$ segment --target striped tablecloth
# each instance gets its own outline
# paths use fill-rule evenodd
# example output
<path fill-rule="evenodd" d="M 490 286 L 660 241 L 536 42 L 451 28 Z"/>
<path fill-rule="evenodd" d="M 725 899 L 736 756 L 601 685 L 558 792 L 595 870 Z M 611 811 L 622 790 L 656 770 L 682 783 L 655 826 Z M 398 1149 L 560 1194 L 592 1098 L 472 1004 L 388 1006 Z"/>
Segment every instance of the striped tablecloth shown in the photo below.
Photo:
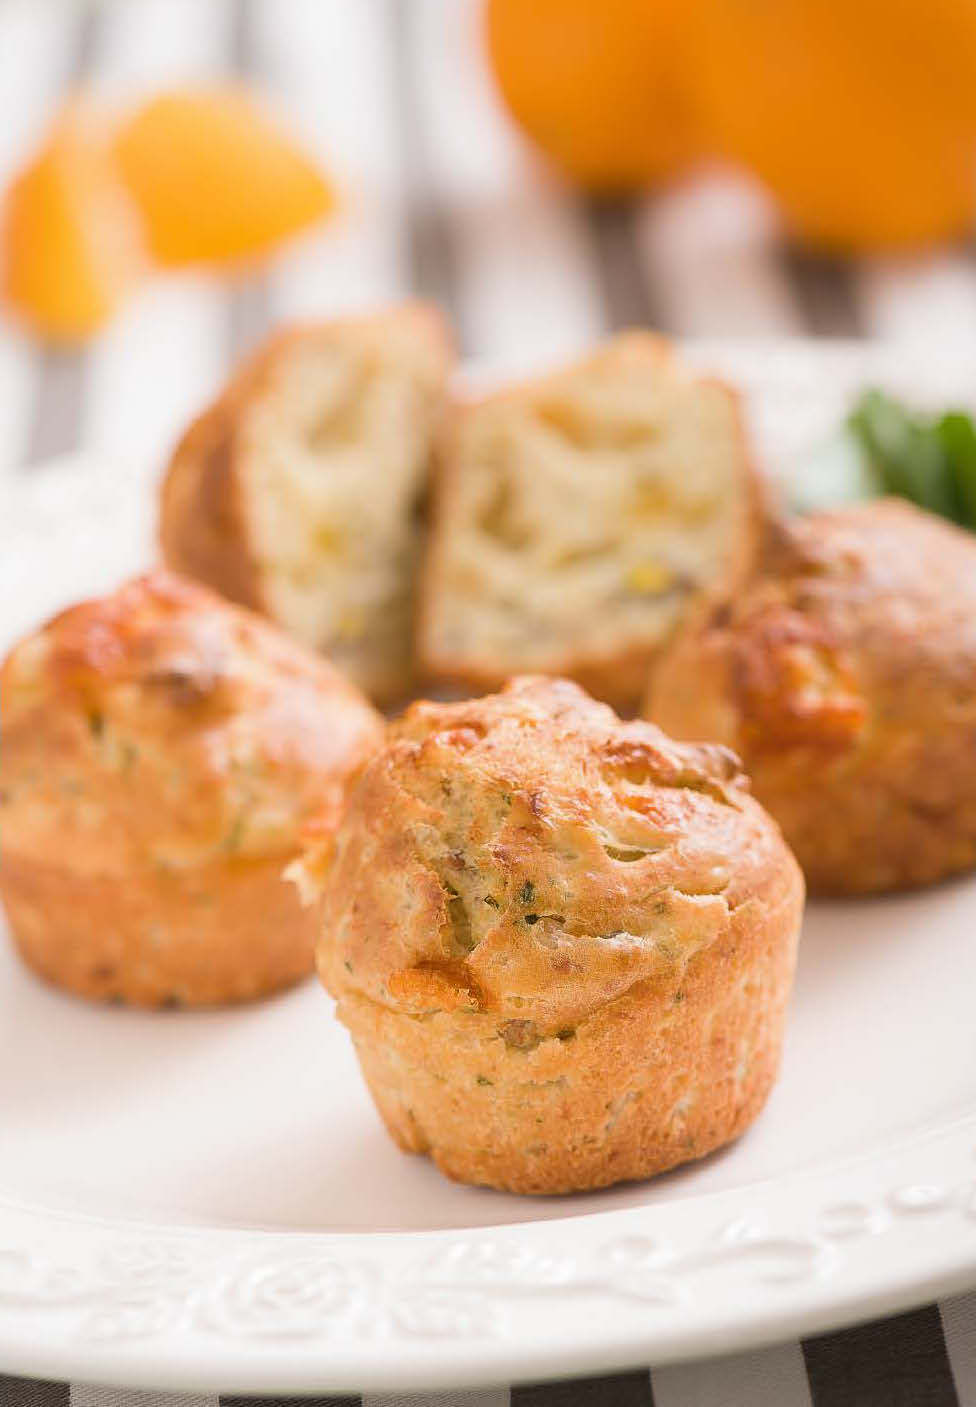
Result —
<path fill-rule="evenodd" d="M 587 1379 L 428 1394 L 325 1396 L 302 1399 L 313 1407 L 488 1407 L 958 1407 L 976 1404 L 976 1292 L 966 1297 L 836 1333 L 740 1355 Z M 1 1407 L 249 1407 L 297 1407 L 297 1399 L 243 1398 L 228 1395 L 188 1394 L 174 1395 L 101 1386 L 41 1382 L 0 1376 Z"/>
<path fill-rule="evenodd" d="M 30 474 L 51 457 L 82 448 L 120 463 L 120 472 L 156 474 L 176 433 L 244 351 L 276 322 L 301 315 L 327 314 L 416 293 L 439 299 L 454 319 L 463 356 L 530 365 L 569 354 L 610 328 L 643 322 L 682 335 L 879 335 L 905 338 L 923 348 L 970 342 L 976 332 L 976 258 L 962 248 L 919 261 L 884 260 L 843 265 L 803 255 L 785 245 L 762 198 L 741 180 L 717 174 L 641 202 L 595 205 L 576 199 L 541 172 L 500 113 L 479 53 L 477 0 L 122 0 L 112 5 L 70 5 L 52 0 L 1 0 L 0 19 L 0 181 L 18 167 L 66 91 L 86 83 L 121 100 L 159 84 L 237 73 L 268 92 L 338 179 L 343 193 L 341 216 L 262 273 L 233 283 L 195 275 L 155 281 L 89 350 L 70 352 L 40 350 L 9 324 L 0 324 L 0 476 Z M 878 1407 L 976 1407 L 976 1293 L 886 1321 L 733 1358 L 637 1371 L 596 1380 L 400 1398 L 365 1397 L 363 1403 L 457 1404 L 461 1407 Z M 174 1399 L 107 1387 L 42 1383 L 0 1376 L 0 1407 L 159 1407 Z M 217 1398 L 188 1396 L 184 1407 L 217 1407 Z"/>
<path fill-rule="evenodd" d="M 270 272 L 233 285 L 194 275 L 154 281 L 90 351 L 45 353 L 0 322 L 0 474 L 78 447 L 155 468 L 189 413 L 214 392 L 230 365 L 275 321 L 363 306 L 415 292 L 439 299 L 455 320 L 462 355 L 530 363 L 572 354 L 606 329 L 643 322 L 681 335 L 891 334 L 928 346 L 976 335 L 976 258 L 961 249 L 926 259 L 842 265 L 800 254 L 783 243 L 763 199 L 745 182 L 717 175 L 633 204 L 587 205 L 549 179 L 521 144 L 496 102 L 480 53 L 477 0 L 122 0 L 99 7 L 47 0 L 2 0 L 0 12 L 0 181 L 17 167 L 66 89 L 88 84 L 121 100 L 155 85 L 236 73 L 245 75 L 274 100 L 338 179 L 344 198 L 340 217 L 280 260 Z"/>

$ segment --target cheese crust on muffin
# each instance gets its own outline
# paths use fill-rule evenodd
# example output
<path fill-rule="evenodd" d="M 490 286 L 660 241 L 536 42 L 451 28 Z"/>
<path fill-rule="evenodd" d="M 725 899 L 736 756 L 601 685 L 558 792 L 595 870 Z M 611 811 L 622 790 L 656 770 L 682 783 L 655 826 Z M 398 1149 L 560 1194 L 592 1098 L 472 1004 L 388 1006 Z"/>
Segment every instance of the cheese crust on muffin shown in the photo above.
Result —
<path fill-rule="evenodd" d="M 382 739 L 382 720 L 345 678 L 258 618 L 189 583 L 160 571 L 63 613 L 15 646 L 0 670 L 0 892 L 14 941 L 30 968 L 77 995 L 149 1006 L 228 1003 L 264 995 L 311 972 L 315 926 L 281 871 L 298 853 L 308 825 L 326 832 L 336 823 L 347 778 Z"/>
<path fill-rule="evenodd" d="M 803 900 L 802 877 L 777 828 L 745 788 L 733 756 L 720 747 L 679 745 L 645 722 L 625 723 L 569 681 L 523 677 L 495 696 L 459 703 L 416 703 L 389 731 L 386 747 L 366 766 L 352 791 L 320 884 L 318 970 L 354 1040 L 366 1081 L 389 1132 L 403 1150 L 428 1154 L 449 1177 L 524 1193 L 562 1193 L 644 1177 L 709 1152 L 740 1134 L 759 1112 L 776 1075 Z"/>
<path fill-rule="evenodd" d="M 386 703 L 406 695 L 412 679 L 415 576 L 421 548 L 421 508 L 452 355 L 446 326 L 434 308 L 415 302 L 377 314 L 290 328 L 275 334 L 236 375 L 215 403 L 193 423 L 176 449 L 162 488 L 160 534 L 163 554 L 170 566 L 265 614 L 306 645 L 327 655 L 374 699 Z"/>
<path fill-rule="evenodd" d="M 569 676 L 625 713 L 638 709 L 650 662 L 680 623 L 715 592 L 734 588 L 752 560 L 756 541 L 757 482 L 748 459 L 735 394 L 720 382 L 693 377 L 675 360 L 667 341 L 648 333 L 630 332 L 615 337 L 578 365 L 459 408 L 445 429 L 434 484 L 432 524 L 423 580 L 418 650 L 425 668 L 436 679 L 478 688 L 493 688 L 518 671 Z"/>
<path fill-rule="evenodd" d="M 736 748 L 752 778 L 754 792 L 776 818 L 804 868 L 811 890 L 839 894 L 892 890 L 924 884 L 976 866 L 976 537 L 901 500 L 889 499 L 793 519 L 773 533 L 760 574 L 739 597 L 676 641 L 653 674 L 645 712 L 676 737 L 714 739 Z"/>

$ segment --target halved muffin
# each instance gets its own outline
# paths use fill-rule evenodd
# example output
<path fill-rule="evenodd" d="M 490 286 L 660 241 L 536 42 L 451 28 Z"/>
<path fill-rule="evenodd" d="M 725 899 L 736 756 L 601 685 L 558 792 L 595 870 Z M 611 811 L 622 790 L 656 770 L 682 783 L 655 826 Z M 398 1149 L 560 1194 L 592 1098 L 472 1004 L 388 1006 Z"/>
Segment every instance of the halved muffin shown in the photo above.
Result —
<path fill-rule="evenodd" d="M 304 644 L 326 654 L 377 701 L 391 702 L 409 691 L 413 665 L 414 580 L 421 547 L 421 502 L 426 489 L 433 440 L 452 358 L 448 333 L 436 309 L 414 302 L 377 314 L 290 328 L 278 333 L 239 371 L 215 403 L 188 430 L 174 453 L 162 490 L 160 534 L 164 558 L 175 569 L 202 580 L 230 598 L 265 613 Z"/>
<path fill-rule="evenodd" d="M 575 366 L 459 408 L 445 436 L 435 483 L 432 523 L 423 588 L 418 647 L 422 663 L 436 679 L 472 687 L 496 687 L 514 673 L 532 671 L 569 676 L 625 713 L 637 709 L 651 661 L 680 623 L 715 594 L 733 589 L 752 559 L 757 532 L 757 483 L 747 455 L 735 394 L 720 382 L 693 377 L 677 362 L 667 341 L 648 333 L 629 332 L 616 337 Z"/>

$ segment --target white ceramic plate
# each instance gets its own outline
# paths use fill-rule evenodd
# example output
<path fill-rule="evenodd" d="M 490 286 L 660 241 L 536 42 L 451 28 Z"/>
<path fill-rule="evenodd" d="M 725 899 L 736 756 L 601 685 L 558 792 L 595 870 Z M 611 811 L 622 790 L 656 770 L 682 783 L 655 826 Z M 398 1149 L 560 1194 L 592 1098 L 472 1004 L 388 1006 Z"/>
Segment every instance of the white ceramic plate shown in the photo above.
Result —
<path fill-rule="evenodd" d="M 0 946 L 0 1369 L 25 1374 L 169 1388 L 269 1391 L 402 1389 L 550 1377 L 726 1351 L 892 1310 L 976 1283 L 976 879 L 902 898 L 810 906 L 782 1079 L 758 1125 L 732 1149 L 657 1181 L 570 1199 L 526 1200 L 448 1184 L 424 1161 L 401 1156 L 384 1135 L 364 1091 L 348 1041 L 315 982 L 269 1003 L 230 1013 L 150 1015 L 85 1006 L 39 984 Z M 152 482 L 144 473 L 79 460 L 34 470 L 0 492 L 0 645 L 70 599 L 108 586 L 151 559 Z M 925 398 L 963 392 L 972 361 L 940 367 L 889 348 L 697 345 L 691 355 L 736 377 L 749 391 L 751 417 L 766 458 L 779 470 L 836 422 L 848 393 L 865 378 L 914 389 Z"/>

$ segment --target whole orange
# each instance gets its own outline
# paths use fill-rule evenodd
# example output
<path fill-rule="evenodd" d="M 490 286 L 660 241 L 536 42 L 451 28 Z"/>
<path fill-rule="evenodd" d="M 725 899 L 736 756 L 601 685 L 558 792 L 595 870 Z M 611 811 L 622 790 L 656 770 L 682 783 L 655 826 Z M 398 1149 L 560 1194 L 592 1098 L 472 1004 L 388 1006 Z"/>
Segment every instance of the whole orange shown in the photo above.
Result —
<path fill-rule="evenodd" d="M 710 0 L 691 0 L 687 12 L 696 98 L 713 142 L 726 154 L 750 166 L 774 192 L 795 235 L 813 245 L 841 252 L 920 246 L 966 233 L 976 212 L 976 0 Z"/>
<path fill-rule="evenodd" d="M 593 191 L 610 193 L 639 188 L 675 173 L 698 153 L 696 126 L 681 75 L 681 0 L 487 0 L 485 19 L 489 54 L 502 97 L 520 126 L 567 177 Z"/>

